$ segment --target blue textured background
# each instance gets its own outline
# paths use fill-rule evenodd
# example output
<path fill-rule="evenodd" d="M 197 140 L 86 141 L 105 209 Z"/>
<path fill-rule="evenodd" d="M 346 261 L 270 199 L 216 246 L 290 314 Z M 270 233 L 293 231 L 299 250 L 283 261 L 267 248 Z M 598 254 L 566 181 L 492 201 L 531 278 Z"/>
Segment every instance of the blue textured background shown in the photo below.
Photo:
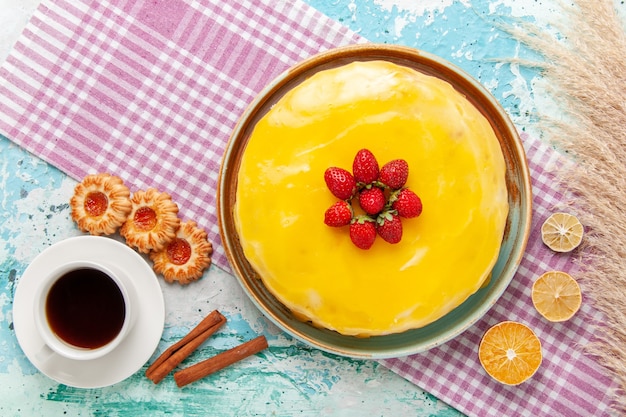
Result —
<path fill-rule="evenodd" d="M 89 390 L 77 389 L 58 384 L 39 373 L 23 355 L 12 328 L 12 301 L 16 283 L 31 259 L 49 245 L 64 238 L 80 234 L 70 220 L 68 202 L 75 182 L 62 173 L 16 146 L 4 137 L 0 138 L 0 328 L 0 415 L 62 415 L 102 416 L 131 415 L 306 416 L 329 415 L 354 416 L 373 415 L 453 417 L 461 414 L 373 361 L 357 361 L 333 356 L 299 344 L 278 331 L 256 312 L 229 275 L 215 268 L 203 279 L 228 281 L 232 294 L 212 293 L 210 288 L 194 295 L 190 290 L 180 290 L 181 304 L 168 306 L 167 325 L 160 348 L 174 342 L 195 324 L 189 317 L 201 317 L 220 304 L 222 297 L 241 297 L 241 311 L 225 311 L 229 320 L 228 329 L 221 331 L 190 358 L 190 362 L 205 358 L 262 332 L 269 337 L 271 348 L 255 358 L 216 374 L 183 390 L 177 388 L 171 378 L 155 386 L 143 376 L 144 369 L 125 381 L 108 388 Z M 550 12 L 549 2 L 531 1 L 393 1 L 305 0 L 312 6 L 373 42 L 407 45 L 438 55 L 454 63 L 475 77 L 495 95 L 520 129 L 527 129 L 536 105 L 531 86 L 538 72 L 531 66 L 517 64 L 518 60 L 531 61 L 540 59 L 499 28 L 519 20 L 533 21 Z"/>

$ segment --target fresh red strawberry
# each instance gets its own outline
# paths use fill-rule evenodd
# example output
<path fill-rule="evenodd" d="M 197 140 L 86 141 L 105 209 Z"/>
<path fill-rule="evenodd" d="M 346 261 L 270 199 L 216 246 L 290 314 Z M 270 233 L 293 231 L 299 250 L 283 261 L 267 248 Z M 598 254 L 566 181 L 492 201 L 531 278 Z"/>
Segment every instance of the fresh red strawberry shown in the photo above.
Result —
<path fill-rule="evenodd" d="M 398 212 L 399 217 L 409 218 L 418 217 L 421 213 L 423 209 L 421 199 L 414 192 L 407 188 L 403 188 L 398 192 L 394 193 L 390 199 L 393 201 L 391 207 Z"/>
<path fill-rule="evenodd" d="M 350 237 L 352 242 L 361 249 L 367 250 L 371 248 L 376 238 L 376 229 L 375 222 L 367 216 L 358 216 L 350 223 Z"/>
<path fill-rule="evenodd" d="M 352 219 L 353 215 L 353 211 L 351 205 L 345 201 L 338 201 L 326 210 L 325 214 L 324 223 L 329 226 L 334 227 L 340 227 L 348 225 Z"/>
<path fill-rule="evenodd" d="M 371 215 L 375 215 L 382 211 L 385 205 L 386 201 L 385 195 L 382 189 L 376 187 L 372 187 L 363 189 L 359 194 L 359 203 L 361 207 L 367 214 Z"/>
<path fill-rule="evenodd" d="M 395 159 L 385 164 L 380 170 L 379 181 L 393 190 L 402 188 L 406 183 L 408 177 L 409 169 L 408 163 L 402 159 Z"/>
<path fill-rule="evenodd" d="M 386 241 L 393 244 L 397 243 L 401 240 L 402 236 L 402 223 L 400 217 L 396 214 L 390 211 L 385 211 L 379 215 L 377 219 L 376 229 L 379 235 Z"/>
<path fill-rule="evenodd" d="M 365 184 L 369 184 L 377 180 L 379 175 L 379 166 L 375 157 L 372 152 L 366 149 L 362 149 L 356 153 L 353 163 L 353 175 L 357 182 Z"/>
<path fill-rule="evenodd" d="M 342 168 L 334 167 L 330 167 L 325 171 L 324 178 L 327 186 L 334 196 L 342 200 L 347 200 L 351 199 L 356 191 L 356 181 L 352 174 L 348 171 Z"/>

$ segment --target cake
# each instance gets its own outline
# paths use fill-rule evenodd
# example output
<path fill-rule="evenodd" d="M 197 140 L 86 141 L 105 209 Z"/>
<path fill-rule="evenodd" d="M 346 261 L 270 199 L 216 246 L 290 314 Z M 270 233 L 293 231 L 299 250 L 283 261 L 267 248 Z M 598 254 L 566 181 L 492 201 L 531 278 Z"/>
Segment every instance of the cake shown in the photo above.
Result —
<path fill-rule="evenodd" d="M 362 61 L 318 72 L 290 90 L 256 124 L 241 158 L 233 216 L 243 253 L 267 289 L 297 317 L 314 325 L 348 335 L 363 337 L 396 333 L 425 326 L 444 316 L 485 285 L 498 256 L 504 232 L 508 209 L 504 158 L 497 138 L 489 122 L 468 100 L 445 81 L 387 61 Z M 424 209 L 419 217 L 404 222 L 402 240 L 394 245 L 378 239 L 369 250 L 363 250 L 352 244 L 345 228 L 329 227 L 324 224 L 324 213 L 337 199 L 327 189 L 323 174 L 329 166 L 350 167 L 356 152 L 364 148 L 371 150 L 381 162 L 401 158 L 407 161 L 410 171 L 406 185 L 420 196 Z"/>

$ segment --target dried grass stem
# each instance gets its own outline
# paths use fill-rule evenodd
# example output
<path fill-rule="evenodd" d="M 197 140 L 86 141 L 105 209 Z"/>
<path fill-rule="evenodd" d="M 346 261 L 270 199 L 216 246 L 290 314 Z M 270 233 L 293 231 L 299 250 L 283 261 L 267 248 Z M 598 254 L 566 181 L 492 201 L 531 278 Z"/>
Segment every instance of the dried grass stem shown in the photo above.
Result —
<path fill-rule="evenodd" d="M 539 128 L 556 147 L 570 155 L 575 163 L 559 167 L 556 173 L 563 186 L 574 199 L 575 206 L 586 229 L 582 284 L 585 295 L 605 317 L 604 323 L 595 323 L 597 340 L 584 348 L 588 353 L 596 356 L 619 384 L 615 397 L 615 407 L 618 412 L 626 413 L 626 81 L 626 37 L 623 26 L 611 0 L 574 0 L 570 5 L 562 4 L 564 20 L 554 23 L 555 33 L 547 34 L 545 28 L 521 22 L 509 31 L 512 35 L 543 55 L 546 62 L 541 66 L 546 89 L 534 94 L 546 94 L 565 112 L 559 115 L 539 114 Z"/>

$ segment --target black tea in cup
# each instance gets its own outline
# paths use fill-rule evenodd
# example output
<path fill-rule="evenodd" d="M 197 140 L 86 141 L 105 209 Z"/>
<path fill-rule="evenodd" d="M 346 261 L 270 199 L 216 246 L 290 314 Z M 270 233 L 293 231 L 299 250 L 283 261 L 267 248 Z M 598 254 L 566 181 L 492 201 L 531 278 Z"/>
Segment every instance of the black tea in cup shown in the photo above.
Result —
<path fill-rule="evenodd" d="M 122 328 L 125 320 L 126 311 L 124 295 L 114 280 L 104 272 L 97 269 L 85 267 L 67 272 L 60 277 L 51 287 L 47 295 L 45 310 L 48 323 L 53 332 L 66 343 L 77 347 L 89 349 L 96 349 L 109 343 L 118 335 Z"/>

